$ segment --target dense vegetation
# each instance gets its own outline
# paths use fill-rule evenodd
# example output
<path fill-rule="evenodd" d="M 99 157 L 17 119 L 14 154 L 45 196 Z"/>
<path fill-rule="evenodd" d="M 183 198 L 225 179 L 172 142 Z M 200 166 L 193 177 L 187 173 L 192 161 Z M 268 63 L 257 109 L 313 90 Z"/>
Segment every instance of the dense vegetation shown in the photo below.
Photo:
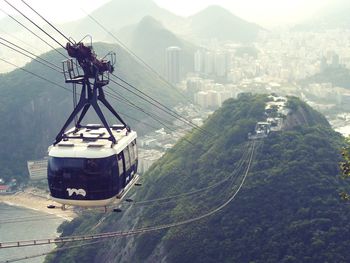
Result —
<path fill-rule="evenodd" d="M 205 220 L 185 226 L 135 237 L 111 240 L 102 243 L 93 248 L 73 249 L 49 257 L 47 262 L 78 262 L 83 258 L 90 262 L 172 262 L 346 262 L 350 261 L 348 237 L 350 233 L 349 211 L 339 198 L 338 193 L 342 188 L 350 189 L 338 176 L 339 149 L 342 143 L 342 138 L 330 128 L 324 117 L 296 99 L 291 99 L 295 115 L 303 108 L 303 114 L 307 114 L 308 121 L 287 131 L 272 134 L 261 143 L 257 151 L 254 166 L 242 190 L 234 201 L 224 211 Z M 196 131 L 187 136 L 196 146 L 181 141 L 171 150 L 145 175 L 143 186 L 134 196 L 135 200 L 145 200 L 182 193 L 210 185 L 222 178 L 228 178 L 238 165 L 245 148 L 247 133 L 253 129 L 256 121 L 263 119 L 264 105 L 268 97 L 244 95 L 238 100 L 230 100 L 209 119 L 204 128 L 214 133 L 208 138 Z M 228 183 L 217 188 L 194 196 L 178 198 L 173 202 L 142 207 L 135 206 L 127 209 L 121 217 L 114 214 L 107 216 L 102 224 L 93 230 L 100 232 L 122 230 L 177 221 L 207 212 L 227 198 L 232 193 Z M 77 219 L 61 228 L 64 235 L 90 232 L 92 226 L 96 225 L 97 218 L 105 216 L 96 214 Z"/>
<path fill-rule="evenodd" d="M 346 140 L 346 143 L 342 149 L 342 153 L 343 159 L 341 163 L 340 162 L 340 167 L 342 174 L 343 178 L 349 180 L 350 176 L 350 138 L 349 136 Z M 345 201 L 349 202 L 350 200 L 350 193 L 344 191 L 340 193 L 341 198 Z"/>
<path fill-rule="evenodd" d="M 42 158 L 46 153 L 47 146 L 52 142 L 57 133 L 72 110 L 72 94 L 58 87 L 18 69 L 9 73 L 0 75 L 0 89 L 1 93 L 0 102 L 0 128 L 2 132 L 0 138 L 0 178 L 7 180 L 14 177 L 22 181 L 26 178 L 26 161 L 31 159 Z M 115 45 L 96 44 L 95 49 L 98 55 L 103 55 L 112 50 L 117 52 L 116 74 L 148 94 L 169 106 L 175 105 L 178 101 L 183 100 L 179 95 L 150 74 L 122 49 Z M 62 75 L 35 62 L 28 63 L 24 68 L 60 85 L 65 85 L 70 91 L 73 87 L 64 84 L 64 79 Z M 110 102 L 119 111 L 140 120 L 145 120 L 152 126 L 158 127 L 159 123 L 149 119 L 142 113 L 124 104 L 109 97 Z M 111 83 L 110 87 L 132 100 L 138 105 L 149 111 L 150 105 L 131 95 L 121 88 Z M 139 122 L 124 117 L 129 124 L 140 133 L 149 131 L 151 128 Z M 60 66 L 62 59 L 53 51 L 42 56 Z M 90 121 L 94 121 L 95 117 L 92 113 L 89 117 Z"/>
<path fill-rule="evenodd" d="M 220 111 L 215 113 L 209 122 L 204 128 L 209 130 L 214 135 L 209 137 L 199 132 L 194 132 L 186 137 L 196 146 L 183 140 L 179 143 L 164 156 L 145 178 L 142 188 L 139 188 L 134 200 L 143 200 L 172 195 L 198 188 L 211 184 L 220 178 L 230 175 L 232 171 L 242 154 L 242 147 L 233 147 L 242 144 L 246 141 L 247 135 L 254 127 L 257 120 L 263 117 L 263 111 L 266 98 L 265 96 L 255 98 L 254 106 L 249 104 L 254 99 L 246 97 L 238 101 L 224 103 L 230 106 L 222 108 Z M 143 215 L 142 209 L 136 207 L 130 209 L 124 217 L 119 220 L 118 215 L 112 214 L 106 219 L 104 224 L 100 226 L 99 231 L 104 231 L 120 229 L 130 229 L 134 224 L 141 225 L 146 225 L 158 223 L 165 223 L 173 219 L 169 215 L 172 209 L 181 203 L 172 202 L 158 207 L 151 206 Z M 74 234 L 88 232 L 92 225 L 97 223 L 89 217 L 87 220 L 79 218 L 68 224 L 63 227 L 63 235 L 74 233 Z M 99 250 L 95 258 L 96 251 L 87 249 L 78 252 L 74 250 L 64 253 L 60 255 L 50 262 L 58 262 L 64 259 L 65 262 L 74 262 L 76 255 L 83 253 L 94 257 L 97 263 L 97 258 L 104 257 L 103 254 L 104 249 Z M 137 250 L 142 254 L 151 249 L 148 247 L 158 241 L 153 235 L 150 242 L 149 236 L 145 236 L 143 240 L 147 245 L 144 252 L 141 245 Z M 225 144 L 232 145 L 230 155 L 225 155 L 228 151 L 224 151 L 218 155 L 219 149 L 224 147 Z M 216 162 L 224 163 L 226 159 L 226 167 L 217 167 Z M 197 165 L 193 165 L 194 159 L 199 161 Z M 233 108 L 237 108 L 236 113 L 232 114 Z M 134 216 L 138 216 L 139 220 L 136 223 Z M 128 221 L 126 224 L 120 223 L 124 220 Z M 183 201 L 189 202 L 188 198 Z M 159 210 L 164 212 L 158 214 Z"/>

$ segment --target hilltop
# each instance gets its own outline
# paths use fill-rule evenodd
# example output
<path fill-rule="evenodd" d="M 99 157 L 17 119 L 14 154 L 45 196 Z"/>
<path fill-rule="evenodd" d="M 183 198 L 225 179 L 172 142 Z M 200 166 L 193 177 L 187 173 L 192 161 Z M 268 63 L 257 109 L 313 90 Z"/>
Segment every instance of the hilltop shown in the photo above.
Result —
<path fill-rule="evenodd" d="M 196 262 L 346 262 L 350 260 L 347 252 L 350 247 L 347 241 L 350 224 L 348 220 L 350 213 L 338 197 L 339 188 L 350 188 L 338 176 L 339 148 L 342 142 L 341 136 L 333 131 L 324 117 L 296 98 L 289 98 L 287 106 L 290 110 L 286 120 L 288 129 L 272 133 L 259 144 L 253 168 L 243 188 L 234 201 L 219 214 L 193 224 L 138 236 L 106 241 L 93 248 L 75 249 L 49 256 L 46 262 L 58 262 L 63 261 L 76 262 L 82 258 L 92 262 Z M 248 133 L 253 131 L 256 123 L 266 118 L 264 114 L 268 97 L 260 95 L 245 95 L 236 100 L 229 100 L 207 120 L 203 128 L 211 132 L 212 136 L 204 138 L 198 131 L 187 135 L 194 145 L 181 141 L 155 164 L 144 177 L 142 186 L 132 198 L 140 201 L 180 194 L 211 185 L 229 176 L 239 164 L 246 147 Z M 222 185 L 219 189 L 207 191 L 197 195 L 179 198 L 163 203 L 151 203 L 145 206 L 132 206 L 120 216 L 110 215 L 87 214 L 61 227 L 62 235 L 68 235 L 86 233 L 104 216 L 104 222 L 99 225 L 97 232 L 119 231 L 187 219 L 202 214 L 216 206 L 227 198 L 228 185 Z"/>

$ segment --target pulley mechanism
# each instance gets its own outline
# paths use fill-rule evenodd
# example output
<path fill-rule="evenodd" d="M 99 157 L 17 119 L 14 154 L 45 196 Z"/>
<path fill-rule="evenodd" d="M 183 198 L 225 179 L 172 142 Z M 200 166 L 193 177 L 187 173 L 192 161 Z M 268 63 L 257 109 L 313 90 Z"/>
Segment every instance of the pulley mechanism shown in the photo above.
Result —
<path fill-rule="evenodd" d="M 65 139 L 73 138 L 77 138 L 78 130 L 85 127 L 81 123 L 91 106 L 95 111 L 103 126 L 107 131 L 109 135 L 108 139 L 114 144 L 117 143 L 116 139 L 111 130 L 111 126 L 108 123 L 98 103 L 99 100 L 119 121 L 122 125 L 122 129 L 126 128 L 129 132 L 131 130 L 106 99 L 103 89 L 109 82 L 109 74 L 114 71 L 115 59 L 115 52 L 110 52 L 104 57 L 99 59 L 93 49 L 92 44 L 92 40 L 90 45 L 85 44 L 81 41 L 77 43 L 73 42 L 67 42 L 66 49 L 71 58 L 63 62 L 63 71 L 66 83 L 72 83 L 75 88 L 79 84 L 81 87 L 80 99 L 75 106 L 73 111 L 56 137 L 54 145 Z M 75 126 L 75 130 L 65 133 L 66 129 L 71 124 L 74 119 L 76 119 Z"/>

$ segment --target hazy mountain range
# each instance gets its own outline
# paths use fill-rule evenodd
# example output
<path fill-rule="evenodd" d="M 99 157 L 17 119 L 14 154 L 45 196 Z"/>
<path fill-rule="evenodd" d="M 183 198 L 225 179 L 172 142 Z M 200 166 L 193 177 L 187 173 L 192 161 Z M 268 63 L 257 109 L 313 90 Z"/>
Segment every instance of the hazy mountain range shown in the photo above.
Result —
<path fill-rule="evenodd" d="M 183 17 L 177 16 L 166 10 L 159 7 L 151 0 L 112 0 L 91 13 L 91 17 L 87 16 L 81 19 L 57 26 L 65 35 L 79 41 L 88 35 L 92 37 L 93 42 L 99 41 L 115 43 L 115 37 L 123 41 L 134 52 L 156 69 L 159 73 L 163 73 L 165 60 L 165 49 L 170 46 L 178 46 L 182 48 L 183 73 L 193 70 L 193 52 L 196 48 L 194 43 L 199 43 L 204 39 L 230 40 L 244 43 L 254 41 L 259 31 L 264 29 L 257 25 L 243 20 L 221 7 L 217 6 L 211 6 L 191 17 Z M 4 32 L 4 37 L 22 45 L 19 41 L 25 39 L 25 42 L 32 46 L 31 51 L 38 54 L 37 48 L 43 52 L 51 49 L 7 16 L 0 21 Z M 12 57 L 14 62 L 18 65 L 23 65 L 28 59 L 4 47 L 0 52 L 5 57 Z M 43 27 L 64 46 L 66 40 L 47 25 Z M 29 22 L 20 17 L 15 17 L 26 25 L 31 27 Z M 115 36 L 113 37 L 97 24 L 99 23 Z M 85 38 L 84 42 L 91 42 L 90 38 Z M 50 40 L 48 42 L 58 46 Z M 3 71 L 7 70 L 4 65 Z M 12 36 L 18 39 L 13 40 Z"/>
<path fill-rule="evenodd" d="M 234 15 L 222 7 L 216 6 L 211 6 L 193 16 L 187 18 L 174 15 L 170 12 L 157 6 L 152 0 L 133 0 L 129 1 L 117 0 L 113 0 L 92 13 L 91 16 L 101 23 L 110 30 L 116 32 L 126 26 L 139 23 L 145 16 L 150 16 L 159 21 L 167 28 L 177 34 L 198 38 L 216 38 L 220 40 L 247 41 L 253 41 L 257 35 L 258 31 L 263 29 L 257 25 L 246 21 Z M 101 40 L 106 39 L 111 40 L 111 38 L 93 21 L 88 17 L 72 22 L 63 26 L 65 32 L 68 32 L 75 37 L 89 34 Z"/>
<path fill-rule="evenodd" d="M 145 16 L 151 16 L 165 24 L 171 27 L 172 25 L 181 23 L 182 18 L 177 16 L 166 10 L 159 7 L 151 0 L 112 0 L 91 13 L 91 16 L 103 24 L 107 28 L 112 31 L 117 31 L 126 26 L 129 25 L 138 23 Z M 77 39 L 78 39 L 87 34 L 92 35 L 96 39 L 102 40 L 108 37 L 106 33 L 92 20 L 88 16 L 79 20 L 71 22 L 62 26 L 62 29 L 70 35 Z"/>
<path fill-rule="evenodd" d="M 254 40 L 258 31 L 263 29 L 260 26 L 243 20 L 221 7 L 217 6 L 211 6 L 195 15 L 188 18 L 177 16 L 170 12 L 157 6 L 152 0 L 112 0 L 91 13 L 91 16 L 106 27 L 109 31 L 117 32 L 126 26 L 137 24 L 146 16 L 150 16 L 159 21 L 167 28 L 177 34 L 188 36 L 201 38 L 205 37 L 216 38 L 222 40 L 249 41 Z M 77 42 L 87 35 L 91 35 L 95 41 L 102 40 L 112 40 L 105 31 L 102 30 L 90 17 L 86 16 L 87 17 L 58 26 L 68 36 L 72 36 Z M 17 24 L 7 17 L 0 21 L 5 28 L 16 26 L 16 28 L 22 30 Z M 12 29 L 9 31 L 17 31 Z M 218 30 L 219 28 L 224 30 Z"/>

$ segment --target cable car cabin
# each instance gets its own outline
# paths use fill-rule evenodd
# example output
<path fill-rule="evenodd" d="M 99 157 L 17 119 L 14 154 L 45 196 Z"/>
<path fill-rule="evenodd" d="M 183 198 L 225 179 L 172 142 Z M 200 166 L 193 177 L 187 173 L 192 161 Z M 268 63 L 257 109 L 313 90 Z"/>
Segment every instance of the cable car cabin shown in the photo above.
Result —
<path fill-rule="evenodd" d="M 83 206 L 87 207 L 100 206 L 105 206 L 113 202 L 132 186 L 136 178 L 138 159 L 136 140 L 137 136 L 136 131 L 127 131 L 127 129 L 116 125 L 111 127 L 112 132 L 117 141 L 116 145 L 111 143 L 108 139 L 108 131 L 100 125 L 88 125 L 78 131 L 70 130 L 65 133 L 70 135 L 69 139 L 66 138 L 57 144 L 49 147 L 48 174 L 48 182 L 52 200 L 65 205 Z"/>

